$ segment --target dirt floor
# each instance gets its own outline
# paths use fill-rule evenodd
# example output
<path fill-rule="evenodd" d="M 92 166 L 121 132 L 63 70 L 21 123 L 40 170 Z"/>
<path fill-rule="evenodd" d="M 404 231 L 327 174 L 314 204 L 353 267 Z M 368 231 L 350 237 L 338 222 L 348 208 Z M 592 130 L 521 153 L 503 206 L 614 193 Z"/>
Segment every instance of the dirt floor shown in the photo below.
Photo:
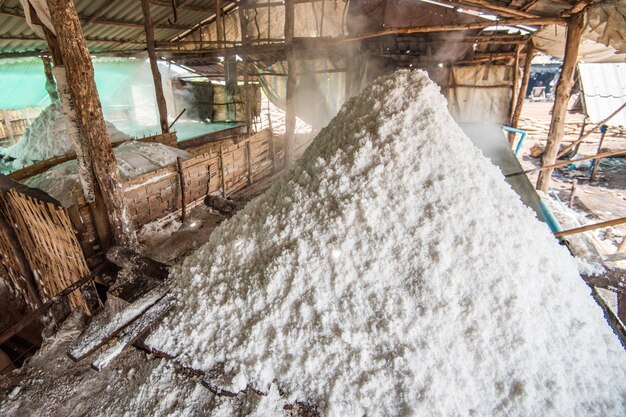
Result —
<path fill-rule="evenodd" d="M 590 183 L 589 165 L 579 169 L 563 169 L 555 170 L 551 187 L 554 191 L 551 196 L 557 196 L 565 206 L 570 201 L 573 180 L 577 181 L 576 190 L 571 208 L 580 213 L 593 223 L 622 217 L 626 217 L 626 158 L 613 158 L 613 162 L 620 165 L 619 167 L 607 167 L 602 164 L 594 182 Z M 529 131 L 518 157 L 522 165 L 526 169 L 540 166 L 540 159 L 530 156 L 530 148 L 536 145 L 545 146 L 553 102 L 525 102 L 519 128 Z M 563 145 L 567 145 L 579 137 L 584 118 L 584 114 L 569 112 L 566 119 L 566 135 L 563 140 Z M 626 133 L 623 128 L 609 128 L 602 146 L 604 150 L 626 149 Z M 597 153 L 600 133 L 593 133 L 584 140 L 578 151 L 578 155 L 593 155 Z M 613 246 L 618 246 L 626 232 L 626 226 L 622 225 L 599 232 L 602 237 L 611 242 Z M 528 176 L 534 185 L 537 180 L 537 173 L 532 173 Z M 594 125 L 587 124 L 586 131 Z M 616 249 L 608 247 L 607 252 Z"/>

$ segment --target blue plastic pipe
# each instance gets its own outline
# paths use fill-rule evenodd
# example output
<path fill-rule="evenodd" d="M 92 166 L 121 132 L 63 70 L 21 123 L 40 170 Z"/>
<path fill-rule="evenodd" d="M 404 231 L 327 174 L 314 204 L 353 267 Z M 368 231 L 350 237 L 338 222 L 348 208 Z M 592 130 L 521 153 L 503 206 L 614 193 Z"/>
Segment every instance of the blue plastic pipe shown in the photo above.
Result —
<path fill-rule="evenodd" d="M 524 140 L 527 135 L 527 131 L 515 128 L 508 126 L 502 126 L 503 130 L 514 133 L 521 134 L 520 140 L 518 141 L 514 154 L 517 156 L 521 148 L 522 144 Z"/>

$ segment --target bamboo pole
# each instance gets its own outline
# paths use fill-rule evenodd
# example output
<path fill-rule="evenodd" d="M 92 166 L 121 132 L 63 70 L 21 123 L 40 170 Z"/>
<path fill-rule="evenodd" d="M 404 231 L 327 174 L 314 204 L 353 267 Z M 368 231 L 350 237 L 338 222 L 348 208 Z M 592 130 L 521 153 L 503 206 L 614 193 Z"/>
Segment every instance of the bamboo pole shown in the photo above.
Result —
<path fill-rule="evenodd" d="M 215 19 L 217 34 L 218 47 L 221 47 L 223 42 L 225 41 L 223 21 L 222 14 L 222 8 L 220 0 L 215 0 Z"/>
<path fill-rule="evenodd" d="M 546 148 L 542 160 L 542 164 L 547 167 L 555 163 L 558 152 L 560 143 L 564 135 L 564 125 L 567 112 L 567 104 L 570 96 L 574 81 L 574 73 L 578 57 L 578 53 L 584 21 L 584 15 L 578 14 L 571 17 L 568 26 L 563 65 L 556 89 L 556 96 L 552 114 L 552 118 Z M 551 169 L 545 169 L 540 173 L 536 188 L 547 193 L 553 170 Z"/>
<path fill-rule="evenodd" d="M 531 66 L 535 51 L 532 41 L 528 41 L 527 45 L 522 80 L 519 90 L 514 110 L 510 120 L 509 125 L 514 128 L 518 128 L 519 121 L 523 107 L 528 86 L 531 70 Z"/>
<path fill-rule="evenodd" d="M 626 216 L 621 218 L 615 219 L 607 221 L 597 223 L 583 226 L 572 229 L 562 231 L 555 233 L 555 237 L 561 237 L 581 233 L 587 231 L 614 226 L 626 223 Z"/>
<path fill-rule="evenodd" d="M 181 221 L 184 222 L 186 218 L 186 187 L 185 183 L 184 172 L 182 162 L 182 157 L 177 157 L 177 168 L 179 180 L 179 184 L 181 192 Z"/>
<path fill-rule="evenodd" d="M 161 75 L 158 66 L 155 45 L 154 27 L 150 10 L 150 0 L 141 0 L 142 4 L 142 10 L 144 18 L 144 27 L 146 38 L 147 49 L 155 90 L 160 123 L 162 134 L 169 133 L 169 126 L 167 116 L 167 106 L 164 96 Z"/>
<path fill-rule="evenodd" d="M 591 129 L 584 134 L 580 136 L 580 138 L 570 144 L 561 151 L 556 157 L 559 158 L 566 154 L 568 151 L 581 142 L 590 135 L 599 129 L 603 125 L 605 124 L 615 116 L 619 113 L 626 108 L 626 101 L 620 107 L 603 120 L 597 124 Z"/>
<path fill-rule="evenodd" d="M 583 157 L 573 160 L 569 160 L 559 161 L 553 164 L 536 168 L 530 169 L 509 174 L 504 175 L 506 178 L 520 175 L 538 171 L 551 170 L 561 167 L 569 165 L 573 163 L 602 158 L 624 154 L 626 154 L 626 149 L 620 149 L 618 150 L 610 151 L 599 154 L 588 156 Z"/>
<path fill-rule="evenodd" d="M 517 101 L 517 95 L 522 93 L 517 91 L 517 87 L 519 82 L 519 69 L 521 49 L 521 45 L 517 44 L 515 51 L 515 57 L 513 67 L 513 81 L 511 89 L 511 99 L 509 113 L 510 120 L 512 120 L 516 105 Z M 514 132 L 509 132 L 508 137 L 510 145 L 513 145 L 515 134 Z"/>

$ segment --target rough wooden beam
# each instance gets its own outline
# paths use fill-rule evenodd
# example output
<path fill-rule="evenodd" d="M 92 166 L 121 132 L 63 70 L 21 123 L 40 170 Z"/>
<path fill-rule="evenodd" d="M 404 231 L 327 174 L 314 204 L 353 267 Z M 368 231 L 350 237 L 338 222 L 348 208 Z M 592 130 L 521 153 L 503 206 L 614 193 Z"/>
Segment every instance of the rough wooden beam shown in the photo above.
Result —
<path fill-rule="evenodd" d="M 109 365 L 112 361 L 120 355 L 125 347 L 133 343 L 137 340 L 158 322 L 174 307 L 176 299 L 174 295 L 168 294 L 147 310 L 142 316 L 137 318 L 134 322 L 124 329 L 116 342 L 107 349 L 98 355 L 91 365 L 92 368 L 98 371 Z"/>
<path fill-rule="evenodd" d="M 578 2 L 570 9 L 565 11 L 564 11 L 562 15 L 567 17 L 581 12 L 588 6 L 593 3 L 593 0 L 582 0 Z"/>
<path fill-rule="evenodd" d="M 619 225 L 626 223 L 626 217 L 621 217 L 623 218 L 614 219 L 607 221 L 591 224 L 567 230 L 560 231 L 555 233 L 555 237 L 562 237 L 574 234 L 577 234 L 593 230 Z"/>
<path fill-rule="evenodd" d="M 440 3 L 448 4 L 456 8 L 465 9 L 471 9 L 478 12 L 489 14 L 498 15 L 504 17 L 516 17 L 535 18 L 539 16 L 520 10 L 513 8 L 494 4 L 487 1 L 461 0 L 440 0 Z"/>
<path fill-rule="evenodd" d="M 90 327 L 74 342 L 68 354 L 70 358 L 76 361 L 80 360 L 93 352 L 103 345 L 122 330 L 126 326 L 136 319 L 165 296 L 168 292 L 168 288 L 164 284 L 154 289 L 131 304 L 126 308 L 113 315 L 110 320 L 104 326 L 94 328 Z"/>
<path fill-rule="evenodd" d="M 535 18 L 539 16 L 520 10 L 511 7 L 498 5 L 491 2 L 487 0 L 461 0 L 460 3 L 470 5 L 470 6 L 475 5 L 481 6 L 494 11 L 504 16 L 510 16 L 530 18 Z"/>
<path fill-rule="evenodd" d="M 176 7 L 179 9 L 184 9 L 197 12 L 212 13 L 213 9 L 201 6 L 197 6 L 189 3 L 189 1 L 182 0 L 184 1 L 179 2 Z M 150 4 L 151 3 L 158 6 L 163 7 L 171 8 L 172 6 L 171 0 L 150 0 Z"/>
<path fill-rule="evenodd" d="M 569 19 L 564 58 L 561 73 L 556 88 L 556 93 L 551 122 L 545 151 L 542 158 L 542 166 L 548 166 L 555 163 L 561 141 L 564 135 L 564 129 L 565 119 L 567 112 L 567 107 L 574 81 L 574 74 L 578 58 L 578 54 L 584 22 L 584 14 L 578 14 Z M 537 189 L 547 193 L 549 187 L 553 169 L 546 169 L 540 173 L 537 185 Z"/>
<path fill-rule="evenodd" d="M 161 75 L 158 67 L 158 63 L 155 48 L 154 28 L 152 23 L 152 19 L 150 11 L 150 4 L 149 0 L 141 0 L 142 6 L 142 10 L 144 17 L 144 28 L 146 36 L 146 40 L 149 60 L 154 82 L 157 104 L 161 128 L 162 133 L 169 133 L 169 125 L 167 117 L 167 107 L 163 91 Z"/>
<path fill-rule="evenodd" d="M 221 42 L 225 41 L 225 37 L 224 30 L 222 15 L 222 6 L 220 0 L 215 0 L 215 19 L 217 35 L 218 47 L 222 46 Z"/>
<path fill-rule="evenodd" d="M 524 11 L 528 11 L 535 7 L 538 3 L 542 1 L 543 0 L 531 0 L 531 1 L 524 5 L 520 10 Z"/>
<path fill-rule="evenodd" d="M 91 24 L 107 25 L 114 26 L 127 27 L 140 28 L 144 27 L 144 22 L 132 20 L 115 19 L 105 18 L 100 17 L 94 20 Z M 189 25 L 174 24 L 166 23 L 162 23 L 154 26 L 154 28 L 159 29 L 186 30 L 193 28 Z"/>
<path fill-rule="evenodd" d="M 52 23 L 56 31 L 56 36 L 65 67 L 70 91 L 84 139 L 84 147 L 91 158 L 91 165 L 101 201 L 106 208 L 109 223 L 114 241 L 119 245 L 136 248 L 138 243 L 121 183 L 119 172 L 104 119 L 94 78 L 93 64 L 82 31 L 78 15 L 71 0 L 47 0 Z"/>
<path fill-rule="evenodd" d="M 496 21 L 489 21 L 460 24 L 456 24 L 433 26 L 422 26 L 399 28 L 390 28 L 370 33 L 355 35 L 350 35 L 343 37 L 338 37 L 336 42 L 349 42 L 362 40 L 391 35 L 441 32 L 471 30 L 482 29 L 496 25 L 501 26 L 514 26 L 518 25 L 537 26 L 542 26 L 554 24 L 562 25 L 566 25 L 569 20 L 559 17 L 553 17 L 551 18 L 530 18 L 508 19 L 503 19 Z"/>

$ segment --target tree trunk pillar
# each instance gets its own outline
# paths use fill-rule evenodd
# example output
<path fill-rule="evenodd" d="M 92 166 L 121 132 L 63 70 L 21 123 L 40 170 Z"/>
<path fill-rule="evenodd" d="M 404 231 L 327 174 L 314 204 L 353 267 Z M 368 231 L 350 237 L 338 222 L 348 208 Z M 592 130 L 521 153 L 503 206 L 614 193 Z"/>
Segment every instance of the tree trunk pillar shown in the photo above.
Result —
<path fill-rule="evenodd" d="M 106 209 L 113 240 L 117 245 L 136 248 L 138 244 L 121 183 L 119 171 L 105 123 L 101 105 L 96 87 L 92 62 L 81 27 L 80 20 L 71 0 L 47 0 L 52 22 L 56 33 L 56 38 L 66 72 L 67 82 L 80 129 L 85 154 L 91 158 L 90 165 L 95 180 L 96 198 L 102 202 Z"/>
<path fill-rule="evenodd" d="M 550 165 L 555 163 L 561 141 L 564 135 L 564 124 L 567 111 L 567 106 L 574 81 L 574 73 L 577 61 L 578 53 L 584 21 L 584 13 L 580 13 L 572 16 L 568 24 L 567 37 L 566 41 L 564 58 L 561 72 L 556 89 L 555 101 L 552 113 L 552 117 L 547 142 L 546 149 L 542 159 L 542 166 Z M 548 169 L 541 172 L 537 183 L 537 189 L 546 192 L 548 191 L 553 169 Z"/>

